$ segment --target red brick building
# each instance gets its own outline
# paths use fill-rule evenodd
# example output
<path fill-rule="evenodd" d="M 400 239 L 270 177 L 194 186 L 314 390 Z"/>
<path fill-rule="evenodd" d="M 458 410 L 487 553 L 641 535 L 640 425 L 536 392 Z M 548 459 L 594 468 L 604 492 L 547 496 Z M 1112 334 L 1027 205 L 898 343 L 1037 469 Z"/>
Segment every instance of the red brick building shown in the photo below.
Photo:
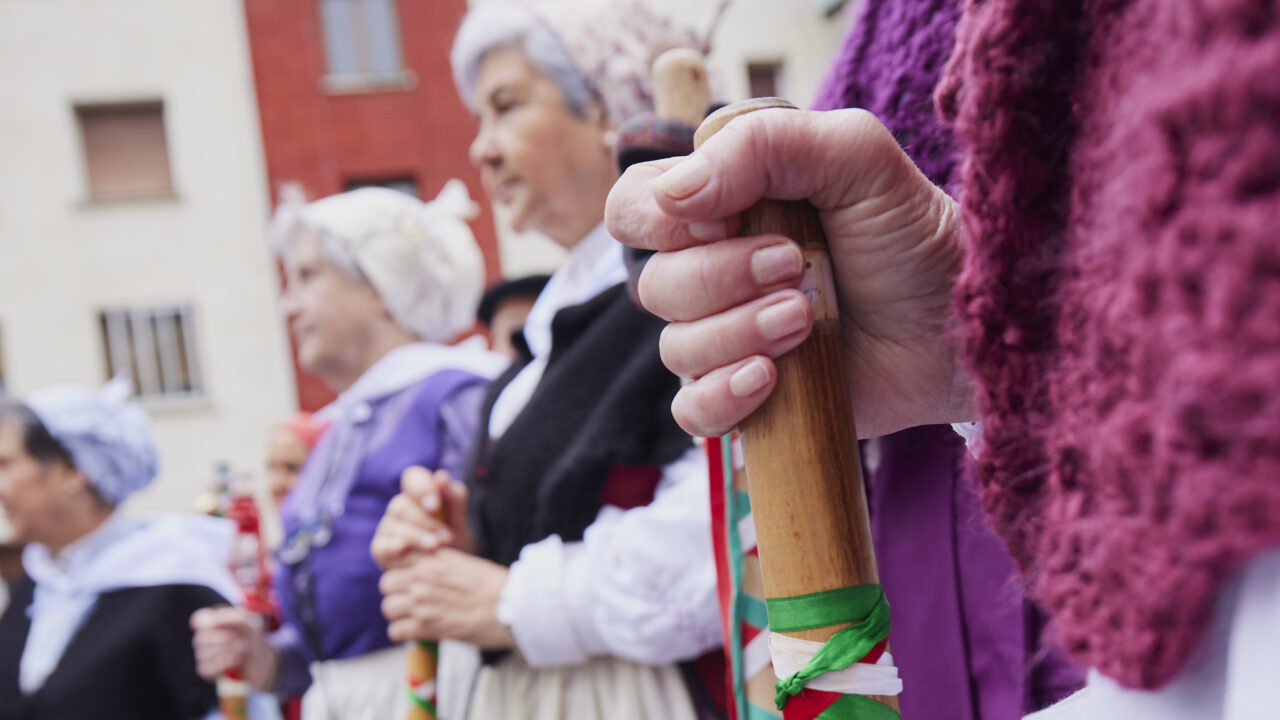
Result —
<path fill-rule="evenodd" d="M 385 185 L 430 199 L 449 178 L 460 177 L 486 210 L 472 225 L 483 251 L 490 279 L 500 275 L 493 222 L 483 198 L 478 176 L 467 160 L 467 149 L 474 132 L 474 122 L 455 94 L 448 59 L 452 38 L 466 10 L 466 0 L 244 0 L 268 177 L 274 198 L 283 182 L 299 182 L 309 197 L 320 197 L 364 185 Z M 315 410 L 333 397 L 318 379 L 298 370 L 298 396 L 302 409 Z"/>

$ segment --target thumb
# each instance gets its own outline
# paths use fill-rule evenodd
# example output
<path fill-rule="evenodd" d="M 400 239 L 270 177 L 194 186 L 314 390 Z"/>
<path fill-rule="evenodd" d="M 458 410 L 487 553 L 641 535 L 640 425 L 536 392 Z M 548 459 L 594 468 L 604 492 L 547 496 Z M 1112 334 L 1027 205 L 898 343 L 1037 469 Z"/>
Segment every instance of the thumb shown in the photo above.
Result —
<path fill-rule="evenodd" d="M 455 536 L 455 545 L 462 549 L 470 551 L 473 545 L 468 515 L 469 489 L 465 484 L 458 482 L 450 482 L 445 488 L 444 496 L 446 522 Z"/>
<path fill-rule="evenodd" d="M 734 216 L 763 198 L 810 201 L 820 210 L 836 209 L 902 192 L 905 187 L 929 181 L 918 171 L 889 132 L 875 116 L 863 110 L 815 112 L 771 108 L 736 117 L 709 139 L 694 153 L 650 180 L 656 202 L 668 213 L 688 221 L 711 221 Z"/>
<path fill-rule="evenodd" d="M 404 495 L 432 514 L 439 512 L 440 506 L 438 483 L 432 472 L 422 466 L 412 466 L 403 471 L 401 478 L 401 490 Z"/>
<path fill-rule="evenodd" d="M 451 482 L 442 488 L 446 522 L 452 527 L 456 527 L 460 524 L 465 526 L 467 517 L 469 497 L 469 489 L 461 482 Z"/>

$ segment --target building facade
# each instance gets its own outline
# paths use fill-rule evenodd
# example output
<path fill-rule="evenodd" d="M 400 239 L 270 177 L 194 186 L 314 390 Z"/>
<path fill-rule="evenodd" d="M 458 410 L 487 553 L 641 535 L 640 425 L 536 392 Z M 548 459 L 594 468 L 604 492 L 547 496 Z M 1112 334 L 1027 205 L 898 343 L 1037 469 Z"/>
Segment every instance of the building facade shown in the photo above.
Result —
<path fill-rule="evenodd" d="M 472 225 L 485 257 L 489 278 L 500 275 L 494 228 L 476 171 L 470 165 L 467 153 L 474 131 L 474 122 L 454 91 L 448 56 L 453 34 L 465 12 L 465 0 L 310 0 L 289 2 L 244 0 L 268 178 L 274 198 L 284 183 L 299 183 L 309 198 L 319 197 L 366 185 L 382 185 L 432 199 L 449 178 L 461 178 L 485 211 Z M 298 369 L 298 395 L 303 409 L 316 409 L 333 397 L 318 379 Z"/>
<path fill-rule="evenodd" d="M 295 407 L 294 385 L 276 299 L 275 269 L 266 247 L 264 228 L 269 209 L 242 7 L 226 0 L 0 0 L 0 251 L 0 386 L 14 396 L 51 384 L 100 384 L 119 373 L 132 378 L 153 420 L 162 458 L 161 479 L 130 503 L 143 510 L 186 510 L 208 483 L 216 461 L 251 470 L 261 468 L 265 429 Z"/>

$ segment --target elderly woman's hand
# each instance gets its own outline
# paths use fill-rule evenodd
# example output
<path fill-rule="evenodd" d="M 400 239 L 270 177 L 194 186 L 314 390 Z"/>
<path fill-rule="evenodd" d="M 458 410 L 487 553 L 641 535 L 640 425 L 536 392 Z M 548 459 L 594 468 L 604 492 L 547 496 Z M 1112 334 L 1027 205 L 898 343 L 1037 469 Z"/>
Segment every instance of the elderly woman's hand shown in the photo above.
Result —
<path fill-rule="evenodd" d="M 468 552 L 473 550 L 473 542 L 466 517 L 468 496 L 467 487 L 453 481 L 447 471 L 432 471 L 416 466 L 404 470 L 401 479 L 401 493 L 394 497 L 379 524 L 371 544 L 371 553 L 379 566 L 385 569 L 414 553 L 430 552 L 444 546 L 452 546 Z"/>
<path fill-rule="evenodd" d="M 431 553 L 416 553 L 382 575 L 379 587 L 384 596 L 382 610 L 389 623 L 388 636 L 394 641 L 454 639 L 471 643 L 487 649 L 507 648 L 515 645 L 509 629 L 498 621 L 496 611 L 499 597 L 506 583 L 508 570 L 499 564 L 450 548 L 443 548 Z"/>
<path fill-rule="evenodd" d="M 261 618 L 242 608 L 224 606 L 199 609 L 190 617 L 197 673 L 210 682 L 233 670 L 242 672 L 246 681 L 259 691 L 272 691 L 278 662 L 278 655 L 267 643 Z"/>
<path fill-rule="evenodd" d="M 797 287 L 805 265 L 799 247 L 782 236 L 737 237 L 740 212 L 762 198 L 807 199 L 817 207 L 829 241 L 840 306 L 852 398 L 860 436 L 873 437 L 916 425 L 973 419 L 971 393 L 948 330 L 954 281 L 961 262 L 960 232 L 955 202 L 923 176 L 876 117 L 858 110 L 817 113 L 769 109 L 736 118 L 689 157 L 633 166 L 612 190 L 605 213 L 611 234 L 627 244 L 657 250 L 640 279 L 640 295 L 647 309 L 671 321 L 660 342 L 664 361 L 675 374 L 694 379 L 677 396 L 672 410 L 683 428 L 697 435 L 716 435 L 726 431 L 761 405 L 777 381 L 773 359 L 803 342 L 813 325 L 812 309 Z"/>

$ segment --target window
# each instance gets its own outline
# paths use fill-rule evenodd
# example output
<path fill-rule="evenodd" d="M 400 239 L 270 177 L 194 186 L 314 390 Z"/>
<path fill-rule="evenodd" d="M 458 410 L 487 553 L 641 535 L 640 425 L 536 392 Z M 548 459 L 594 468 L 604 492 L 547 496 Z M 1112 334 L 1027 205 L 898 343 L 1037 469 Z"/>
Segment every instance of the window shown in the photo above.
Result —
<path fill-rule="evenodd" d="M 172 186 L 164 123 L 163 104 L 158 102 L 118 105 L 77 106 L 76 111 L 82 137 L 90 198 L 96 200 L 105 200 L 172 195 Z"/>
<path fill-rule="evenodd" d="M 780 96 L 779 83 L 782 67 L 781 62 L 752 62 L 747 65 L 748 81 L 748 89 L 749 97 L 775 97 Z"/>
<path fill-rule="evenodd" d="M 133 380 L 140 399 L 196 398 L 203 395 L 203 387 L 197 353 L 193 315 L 190 306 L 104 311 L 99 316 L 107 363 L 108 378 L 124 374 Z"/>
<path fill-rule="evenodd" d="M 327 64 L 328 82 L 331 87 L 355 86 L 401 82 L 403 72 L 395 0 L 319 0 Z"/>
<path fill-rule="evenodd" d="M 381 187 L 402 192 L 415 198 L 420 198 L 417 182 L 413 177 L 402 177 L 380 180 L 352 180 L 347 182 L 345 189 L 349 191 L 366 187 Z"/>

